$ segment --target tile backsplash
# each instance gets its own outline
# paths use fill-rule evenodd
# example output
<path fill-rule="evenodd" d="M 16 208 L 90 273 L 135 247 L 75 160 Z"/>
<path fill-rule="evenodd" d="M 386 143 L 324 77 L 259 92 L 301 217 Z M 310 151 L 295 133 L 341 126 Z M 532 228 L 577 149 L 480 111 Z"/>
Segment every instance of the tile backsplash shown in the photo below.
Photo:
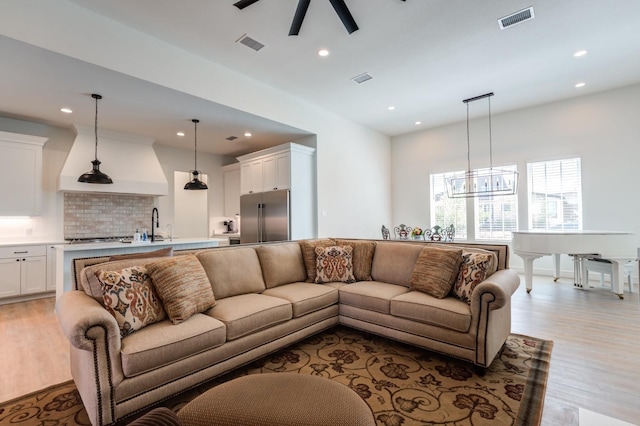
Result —
<path fill-rule="evenodd" d="M 150 231 L 152 210 L 154 206 L 154 196 L 92 193 L 80 193 L 66 192 L 64 196 L 64 239 L 119 237 L 132 236 L 137 227 L 141 233 L 144 227 Z"/>

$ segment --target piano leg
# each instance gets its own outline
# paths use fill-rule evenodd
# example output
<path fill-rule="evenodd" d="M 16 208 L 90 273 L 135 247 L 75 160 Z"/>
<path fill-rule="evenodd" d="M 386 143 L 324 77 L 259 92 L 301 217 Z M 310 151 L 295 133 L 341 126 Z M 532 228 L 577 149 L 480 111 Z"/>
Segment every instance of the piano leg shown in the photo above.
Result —
<path fill-rule="evenodd" d="M 527 293 L 530 293 L 532 289 L 533 263 L 533 261 L 538 258 L 543 256 L 539 254 L 516 253 L 523 259 L 524 263 L 525 281 Z"/>
<path fill-rule="evenodd" d="M 561 263 L 560 258 L 561 254 L 553 254 L 554 274 L 554 279 L 553 277 L 554 282 L 557 282 L 560 277 L 560 269 Z"/>
<path fill-rule="evenodd" d="M 625 275 L 624 270 L 625 264 L 628 260 L 615 260 L 611 259 L 612 265 L 612 290 L 620 299 L 624 299 L 624 287 Z"/>

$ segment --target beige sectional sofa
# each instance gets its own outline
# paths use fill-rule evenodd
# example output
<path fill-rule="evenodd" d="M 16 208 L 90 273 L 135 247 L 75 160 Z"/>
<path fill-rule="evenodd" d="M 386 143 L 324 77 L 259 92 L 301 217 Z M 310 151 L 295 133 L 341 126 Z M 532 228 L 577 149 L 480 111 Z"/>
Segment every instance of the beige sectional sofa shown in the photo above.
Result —
<path fill-rule="evenodd" d="M 115 317 L 105 308 L 100 271 L 117 271 L 137 265 L 147 267 L 154 279 L 158 264 L 168 265 L 168 258 L 122 259 L 89 266 L 78 272 L 80 289 L 62 294 L 56 308 L 60 323 L 71 344 L 71 373 L 93 424 L 110 424 L 176 394 L 307 337 L 340 324 L 412 344 L 468 361 L 480 367 L 487 367 L 498 353 L 510 331 L 511 308 L 510 299 L 519 284 L 519 276 L 508 268 L 508 249 L 506 245 L 473 245 L 447 244 L 444 249 L 462 249 L 466 252 L 493 253 L 490 269 L 465 302 L 451 293 L 439 299 L 413 287 L 414 270 L 424 257 L 423 248 L 439 246 L 424 242 L 345 240 L 322 240 L 222 247 L 169 258 L 176 262 L 171 279 L 192 282 L 205 280 L 211 286 L 213 301 L 204 296 L 196 297 L 195 305 L 207 302 L 184 320 L 160 319 L 130 334 L 123 334 Z M 317 276 L 315 247 L 348 246 L 357 282 L 307 282 Z M 197 258 L 198 267 L 185 271 L 180 269 L 187 259 L 192 263 Z M 201 269 L 205 272 L 192 274 L 190 270 Z"/>

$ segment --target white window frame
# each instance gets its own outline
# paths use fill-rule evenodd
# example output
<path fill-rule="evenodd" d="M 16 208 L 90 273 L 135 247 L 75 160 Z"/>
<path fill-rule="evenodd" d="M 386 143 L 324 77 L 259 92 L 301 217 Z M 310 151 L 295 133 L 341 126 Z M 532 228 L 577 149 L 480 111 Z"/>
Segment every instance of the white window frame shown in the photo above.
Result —
<path fill-rule="evenodd" d="M 447 179 L 451 178 L 464 172 L 458 171 L 456 172 L 450 172 L 430 174 L 430 226 L 440 225 L 443 228 L 453 224 L 455 228 L 455 234 L 454 241 L 465 240 L 468 238 L 467 225 L 467 206 L 466 199 L 462 198 L 448 198 L 447 193 Z M 447 207 L 454 210 L 448 212 L 440 210 L 448 208 Z M 440 219 L 440 217 L 445 217 L 445 219 Z"/>
<path fill-rule="evenodd" d="M 480 196 L 474 197 L 473 210 L 473 220 L 475 236 L 475 240 L 482 241 L 510 241 L 512 238 L 512 231 L 518 230 L 518 198 L 516 193 L 509 195 L 502 195 Z M 512 165 L 500 166 L 500 170 L 517 171 L 517 165 L 513 164 Z M 488 173 L 490 169 L 478 169 L 477 173 Z M 485 219 L 488 214 L 489 220 Z M 499 216 L 498 220 L 495 216 Z"/>

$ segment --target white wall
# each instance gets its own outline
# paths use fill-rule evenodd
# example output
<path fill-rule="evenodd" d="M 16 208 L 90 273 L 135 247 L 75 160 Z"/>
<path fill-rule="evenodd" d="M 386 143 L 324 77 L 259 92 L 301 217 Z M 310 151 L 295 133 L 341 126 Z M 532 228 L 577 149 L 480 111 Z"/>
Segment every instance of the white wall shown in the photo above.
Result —
<path fill-rule="evenodd" d="M 637 185 L 640 180 L 640 101 L 640 84 L 619 89 L 587 95 L 567 100 L 492 116 L 494 166 L 516 163 L 520 173 L 518 197 L 519 211 L 519 230 L 528 228 L 526 169 L 527 162 L 579 156 L 582 163 L 583 204 L 583 228 L 587 230 L 613 230 L 634 232 L 640 248 L 640 221 L 637 213 L 640 209 L 640 199 L 637 195 Z M 467 170 L 466 123 L 463 121 L 450 125 L 392 138 L 392 187 L 393 223 L 429 224 L 429 174 L 447 171 Z M 471 168 L 489 167 L 487 117 L 471 122 Z M 536 273 L 551 274 L 551 260 L 547 258 L 534 262 Z M 573 272 L 570 260 L 562 259 L 563 275 L 572 276 Z M 519 256 L 512 256 L 512 267 L 519 268 L 523 265 Z M 461 101 L 461 119 L 465 120 L 466 110 Z M 493 104 L 499 102 L 499 93 L 491 99 Z M 473 108 L 485 108 L 479 100 Z"/>
<path fill-rule="evenodd" d="M 17 2 L 0 2 L 0 34 L 53 51 L 228 106 L 317 134 L 318 216 L 318 236 L 378 237 L 381 223 L 390 223 L 390 138 L 353 123 L 280 90 L 268 86 L 209 61 L 91 12 L 72 2 L 61 0 L 46 2 L 30 0 Z M 78 34 L 84 35 L 79 42 Z"/>

